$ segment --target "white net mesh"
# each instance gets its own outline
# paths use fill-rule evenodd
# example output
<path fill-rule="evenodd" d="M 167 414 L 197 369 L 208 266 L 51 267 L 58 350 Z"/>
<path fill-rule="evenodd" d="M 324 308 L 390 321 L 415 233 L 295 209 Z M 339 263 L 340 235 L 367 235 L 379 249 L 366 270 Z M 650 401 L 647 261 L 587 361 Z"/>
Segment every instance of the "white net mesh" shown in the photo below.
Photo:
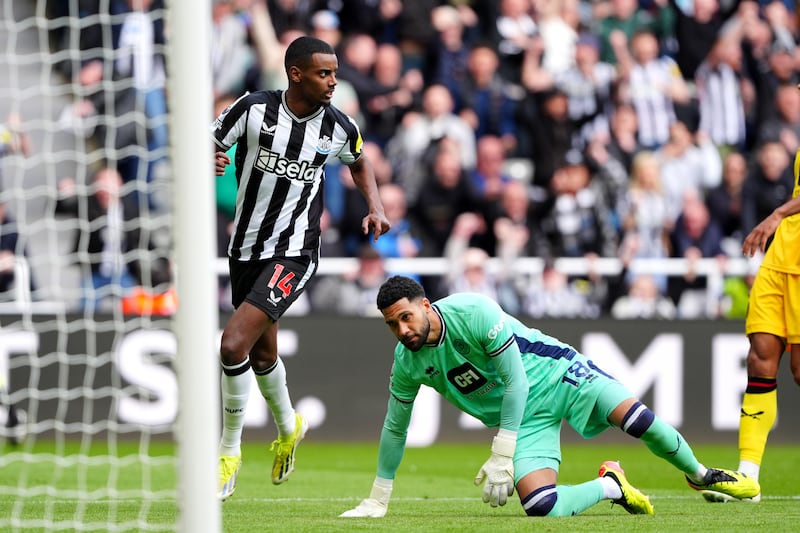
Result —
<path fill-rule="evenodd" d="M 173 426 L 177 412 L 178 390 L 173 364 L 177 346 L 168 316 L 175 310 L 170 262 L 169 163 L 167 159 L 162 30 L 165 14 L 158 1 L 148 14 L 125 12 L 128 2 L 112 0 L 5 0 L 0 5 L 0 182 L 0 268 L 0 427 L 3 450 L 0 461 L 0 531 L 155 531 L 176 529 L 177 513 Z"/>

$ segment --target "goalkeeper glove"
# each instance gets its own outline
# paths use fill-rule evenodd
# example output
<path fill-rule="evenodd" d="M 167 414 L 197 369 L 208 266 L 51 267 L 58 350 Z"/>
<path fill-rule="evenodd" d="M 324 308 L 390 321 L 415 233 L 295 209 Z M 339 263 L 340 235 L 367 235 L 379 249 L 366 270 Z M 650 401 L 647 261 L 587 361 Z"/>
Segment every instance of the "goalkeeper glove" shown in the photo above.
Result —
<path fill-rule="evenodd" d="M 344 512 L 338 516 L 347 518 L 354 517 L 364 517 L 379 518 L 385 516 L 388 509 L 388 505 L 392 490 L 393 480 L 384 478 L 376 477 L 371 490 L 369 498 L 365 499 L 355 508 Z"/>
<path fill-rule="evenodd" d="M 479 485 L 485 480 L 483 491 L 483 501 L 494 507 L 505 505 L 509 496 L 514 493 L 514 470 L 513 459 L 516 443 L 516 433 L 501 429 L 493 440 L 491 449 L 492 453 L 490 457 L 483 465 L 477 474 L 474 481 L 475 485 Z"/>

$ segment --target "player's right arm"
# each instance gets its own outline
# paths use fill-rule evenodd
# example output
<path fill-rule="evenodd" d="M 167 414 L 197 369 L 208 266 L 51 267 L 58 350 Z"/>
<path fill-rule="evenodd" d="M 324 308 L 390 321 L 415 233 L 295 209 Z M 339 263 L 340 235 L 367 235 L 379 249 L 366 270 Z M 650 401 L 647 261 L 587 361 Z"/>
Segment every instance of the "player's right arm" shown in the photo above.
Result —
<path fill-rule="evenodd" d="M 774 234 L 782 220 L 787 217 L 800 213 L 800 196 L 796 196 L 777 208 L 767 217 L 763 220 L 748 234 L 743 243 L 742 252 L 747 256 L 752 256 L 757 252 L 764 252 L 769 238 Z"/>
<path fill-rule="evenodd" d="M 385 419 L 381 433 L 379 447 L 377 472 L 368 498 L 363 500 L 353 509 L 344 512 L 339 516 L 344 518 L 363 517 L 380 518 L 386 515 L 393 486 L 393 481 L 402 459 L 404 453 L 407 434 L 413 408 L 413 400 L 418 389 L 418 384 L 409 395 L 400 395 L 411 400 L 400 399 L 394 392 L 390 392 Z M 393 372 L 392 389 L 398 386 L 397 377 Z"/>

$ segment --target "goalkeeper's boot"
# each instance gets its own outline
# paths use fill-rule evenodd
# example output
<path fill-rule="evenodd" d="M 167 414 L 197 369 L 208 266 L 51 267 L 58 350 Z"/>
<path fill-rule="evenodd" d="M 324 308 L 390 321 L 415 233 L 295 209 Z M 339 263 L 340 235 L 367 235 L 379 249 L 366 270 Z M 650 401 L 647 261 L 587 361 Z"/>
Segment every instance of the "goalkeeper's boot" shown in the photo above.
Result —
<path fill-rule="evenodd" d="M 219 488 L 218 497 L 222 502 L 232 496 L 235 490 L 239 471 L 242 463 L 241 456 L 224 456 L 220 456 L 219 469 Z"/>
<path fill-rule="evenodd" d="M 296 449 L 301 440 L 303 439 L 308 428 L 308 421 L 297 412 L 295 415 L 295 429 L 293 433 L 289 435 L 281 436 L 272 443 L 270 450 L 275 452 L 275 456 L 272 471 L 272 480 L 273 484 L 280 484 L 287 480 L 289 476 L 294 470 L 295 456 Z"/>
<path fill-rule="evenodd" d="M 712 502 L 742 501 L 755 502 L 760 501 L 760 485 L 757 480 L 741 472 L 724 469 L 708 468 L 702 483 L 693 482 L 687 475 L 686 480 L 690 487 L 700 492 L 707 501 Z"/>
<path fill-rule="evenodd" d="M 622 493 L 622 497 L 612 502 L 621 505 L 629 514 L 654 514 L 654 508 L 648 497 L 630 484 L 625 476 L 624 472 L 619 463 L 615 461 L 606 461 L 600 466 L 599 473 L 599 477 L 609 477 L 615 481 L 619 486 Z"/>

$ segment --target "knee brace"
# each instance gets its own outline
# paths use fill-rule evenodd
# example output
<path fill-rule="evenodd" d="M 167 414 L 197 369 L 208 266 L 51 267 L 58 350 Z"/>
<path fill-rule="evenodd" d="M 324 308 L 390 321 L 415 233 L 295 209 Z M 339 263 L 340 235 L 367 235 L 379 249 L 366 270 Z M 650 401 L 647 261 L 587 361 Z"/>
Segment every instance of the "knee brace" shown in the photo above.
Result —
<path fill-rule="evenodd" d="M 541 487 L 528 495 L 522 500 L 522 505 L 525 511 L 528 516 L 544 516 L 548 515 L 555 505 L 558 497 L 557 492 L 556 485 L 549 485 Z"/>
<path fill-rule="evenodd" d="M 630 435 L 636 438 L 640 438 L 652 424 L 655 418 L 654 413 L 645 405 L 637 401 L 629 410 L 625 415 L 620 425 L 621 429 Z"/>

